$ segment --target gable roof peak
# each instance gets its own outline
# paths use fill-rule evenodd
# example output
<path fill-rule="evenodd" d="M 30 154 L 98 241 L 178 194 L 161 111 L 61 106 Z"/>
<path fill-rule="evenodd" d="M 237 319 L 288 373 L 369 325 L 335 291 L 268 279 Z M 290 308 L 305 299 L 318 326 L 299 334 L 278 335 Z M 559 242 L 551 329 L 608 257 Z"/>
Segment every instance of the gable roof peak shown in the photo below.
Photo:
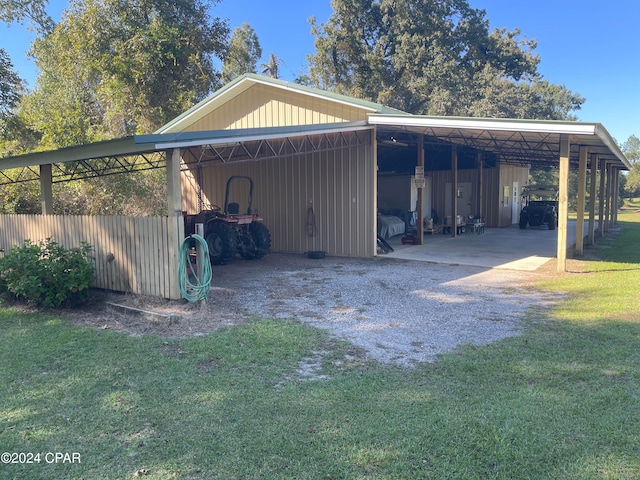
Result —
<path fill-rule="evenodd" d="M 369 113 L 390 114 L 404 114 L 405 112 L 372 102 L 358 99 L 316 88 L 252 73 L 246 73 L 237 77 L 194 106 L 163 126 L 154 133 L 168 133 L 181 131 L 187 126 L 195 122 L 225 103 L 240 95 L 253 86 L 262 84 L 272 88 L 282 89 L 308 96 L 316 97 L 328 101 L 335 102 L 363 109 Z"/>

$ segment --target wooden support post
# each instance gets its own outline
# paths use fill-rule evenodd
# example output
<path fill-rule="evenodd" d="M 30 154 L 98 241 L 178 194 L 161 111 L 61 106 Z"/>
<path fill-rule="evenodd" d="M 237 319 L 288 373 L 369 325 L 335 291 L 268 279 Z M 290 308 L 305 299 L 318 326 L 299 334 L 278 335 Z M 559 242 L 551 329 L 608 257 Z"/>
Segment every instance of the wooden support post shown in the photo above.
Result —
<path fill-rule="evenodd" d="M 457 145 L 452 145 L 451 155 L 452 177 L 452 204 L 451 227 L 451 236 L 456 238 L 457 234 L 457 222 L 458 200 L 457 192 L 458 184 L 458 172 L 457 149 Z"/>
<path fill-rule="evenodd" d="M 568 135 L 560 135 L 559 177 L 558 219 L 557 263 L 557 272 L 566 272 L 567 235 L 568 195 L 568 182 L 570 163 L 570 140 Z"/>
<path fill-rule="evenodd" d="M 418 237 L 417 242 L 418 245 L 422 245 L 424 241 L 424 233 L 423 220 L 424 214 L 423 210 L 424 188 L 417 188 L 416 228 Z M 417 164 L 424 171 L 425 160 L 424 143 L 424 135 L 418 135 L 418 155 Z"/>
<path fill-rule="evenodd" d="M 484 201 L 484 180 L 483 176 L 484 172 L 483 167 L 483 156 L 481 151 L 478 150 L 476 160 L 477 158 L 478 178 L 478 196 L 477 215 L 480 217 L 484 217 L 484 211 L 483 207 Z"/>
<path fill-rule="evenodd" d="M 40 165 L 40 188 L 41 210 L 42 215 L 50 215 L 54 214 L 53 204 L 52 183 L 52 165 L 50 164 Z"/>
<path fill-rule="evenodd" d="M 599 156 L 593 153 L 591 156 L 590 170 L 589 206 L 589 222 L 587 240 L 587 245 L 595 245 L 595 219 L 596 197 L 597 174 L 599 161 Z"/>
<path fill-rule="evenodd" d="M 600 183 L 598 199 L 599 201 L 598 213 L 599 211 L 598 230 L 598 234 L 601 239 L 604 235 L 604 227 L 605 221 L 604 217 L 605 211 L 606 176 L 606 172 L 607 164 L 604 159 L 600 161 Z"/>
<path fill-rule="evenodd" d="M 579 152 L 579 164 L 578 181 L 577 204 L 576 244 L 575 251 L 575 255 L 582 256 L 584 253 L 584 218 L 586 195 L 586 173 L 588 149 L 587 147 L 581 146 Z"/>
<path fill-rule="evenodd" d="M 611 198 L 611 193 L 612 169 L 613 171 L 612 165 L 608 164 L 607 167 L 605 193 L 605 206 L 604 225 L 604 229 L 605 233 L 608 232 L 610 225 L 610 220 Z"/>
<path fill-rule="evenodd" d="M 374 180 L 373 199 L 372 197 L 373 205 L 373 209 L 371 213 L 374 227 L 374 235 L 372 235 L 372 242 L 371 247 L 373 256 L 377 256 L 377 247 L 378 245 L 376 232 L 378 227 L 377 223 L 378 221 L 378 172 L 379 168 L 378 161 L 378 151 L 377 130 L 377 126 L 374 125 L 373 131 L 371 133 L 372 135 L 373 167 L 372 177 Z"/>
<path fill-rule="evenodd" d="M 180 169 L 180 163 L 181 157 L 179 148 L 175 148 L 167 151 L 166 156 L 167 192 L 169 233 L 170 240 L 167 246 L 167 260 L 170 278 L 174 280 L 170 283 L 169 291 L 170 299 L 175 300 L 182 298 L 180 289 L 179 278 L 179 256 L 180 246 L 184 238 L 184 220 L 182 216 L 182 199 Z"/>
<path fill-rule="evenodd" d="M 196 273 L 200 282 L 204 278 L 205 262 L 209 262 L 211 260 L 205 256 L 204 248 L 200 242 L 196 242 Z M 195 233 L 204 239 L 204 223 L 195 223 Z M 206 303 L 206 298 L 200 302 Z"/>
<path fill-rule="evenodd" d="M 620 171 L 617 167 L 613 169 L 613 183 L 612 208 L 612 213 L 611 224 L 612 228 L 617 226 L 618 216 L 619 194 L 619 187 Z"/>

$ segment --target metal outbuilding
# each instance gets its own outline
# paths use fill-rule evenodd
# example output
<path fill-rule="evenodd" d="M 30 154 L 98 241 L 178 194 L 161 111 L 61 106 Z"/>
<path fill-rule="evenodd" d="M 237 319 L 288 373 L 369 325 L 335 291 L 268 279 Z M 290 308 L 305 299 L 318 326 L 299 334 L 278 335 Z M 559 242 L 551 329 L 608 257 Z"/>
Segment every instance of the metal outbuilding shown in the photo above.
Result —
<path fill-rule="evenodd" d="M 223 201 L 225 180 L 232 175 L 252 176 L 256 184 L 254 202 L 271 231 L 274 251 L 298 253 L 318 249 L 337 256 L 376 256 L 380 180 L 385 173 L 404 182 L 407 190 L 415 190 L 418 218 L 427 218 L 432 208 L 459 213 L 460 180 L 473 186 L 470 208 L 501 226 L 510 223 L 516 185 L 523 187 L 531 164 L 560 169 L 558 244 L 558 270 L 565 270 L 568 173 L 572 167 L 579 173 L 578 218 L 589 218 L 587 241 L 595 241 L 596 213 L 600 235 L 615 221 L 619 172 L 631 167 L 602 125 L 592 123 L 412 116 L 384 106 L 248 73 L 229 84 L 155 132 L 87 145 L 0 159 L 0 169 L 21 168 L 41 181 L 42 221 L 26 216 L 0 216 L 0 247 L 7 249 L 19 239 L 58 236 L 69 230 L 52 211 L 52 184 L 58 181 L 151 168 L 167 168 L 168 217 L 152 220 L 101 218 L 98 226 L 89 218 L 77 218 L 75 242 L 88 231 L 96 234 L 85 239 L 95 247 L 99 287 L 178 299 L 177 258 L 179 246 L 185 235 L 183 216 Z M 590 176 L 590 198 L 594 198 L 599 184 L 598 202 L 589 202 L 589 212 L 585 212 L 587 170 Z M 419 189 L 411 179 L 421 169 L 431 182 Z M 315 236 L 305 228 L 309 206 L 315 211 Z M 27 220 L 33 230 L 28 231 L 19 226 Z M 575 248 L 581 254 L 583 234 Z M 114 260 L 113 249 L 120 248 Z M 158 255 L 148 255 L 149 248 Z"/>

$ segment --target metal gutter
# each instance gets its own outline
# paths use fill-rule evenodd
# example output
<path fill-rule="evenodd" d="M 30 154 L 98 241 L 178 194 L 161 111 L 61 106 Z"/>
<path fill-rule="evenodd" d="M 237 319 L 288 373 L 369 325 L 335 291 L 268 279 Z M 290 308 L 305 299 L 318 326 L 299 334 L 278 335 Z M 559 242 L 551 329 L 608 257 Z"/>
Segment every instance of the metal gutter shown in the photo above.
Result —
<path fill-rule="evenodd" d="M 369 123 L 375 125 L 400 126 L 418 127 L 422 126 L 436 128 L 468 129 L 477 130 L 498 130 L 522 132 L 532 132 L 583 135 L 594 135 L 596 130 L 596 124 L 571 122 L 551 121 L 537 121 L 513 119 L 489 119 L 454 117 L 433 117 L 413 115 L 409 116 L 381 114 L 370 114 L 368 118 Z"/>

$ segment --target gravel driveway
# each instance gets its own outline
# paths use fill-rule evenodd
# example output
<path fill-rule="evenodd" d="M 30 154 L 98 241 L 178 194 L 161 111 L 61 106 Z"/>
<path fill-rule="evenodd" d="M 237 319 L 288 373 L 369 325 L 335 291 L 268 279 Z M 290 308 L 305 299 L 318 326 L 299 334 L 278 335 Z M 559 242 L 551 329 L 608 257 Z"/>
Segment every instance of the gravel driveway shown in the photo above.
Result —
<path fill-rule="evenodd" d="M 248 313 L 271 318 L 296 318 L 348 340 L 367 351 L 370 356 L 382 362 L 408 366 L 423 362 L 432 362 L 438 354 L 450 351 L 462 344 L 482 345 L 520 334 L 522 330 L 521 320 L 528 309 L 547 307 L 557 298 L 557 294 L 532 292 L 527 286 L 539 273 L 386 259 L 381 257 L 368 259 L 341 258 L 309 259 L 301 255 L 270 254 L 258 261 L 237 261 L 231 264 L 214 268 L 213 289 L 209 308 L 220 313 L 243 310 Z"/>

